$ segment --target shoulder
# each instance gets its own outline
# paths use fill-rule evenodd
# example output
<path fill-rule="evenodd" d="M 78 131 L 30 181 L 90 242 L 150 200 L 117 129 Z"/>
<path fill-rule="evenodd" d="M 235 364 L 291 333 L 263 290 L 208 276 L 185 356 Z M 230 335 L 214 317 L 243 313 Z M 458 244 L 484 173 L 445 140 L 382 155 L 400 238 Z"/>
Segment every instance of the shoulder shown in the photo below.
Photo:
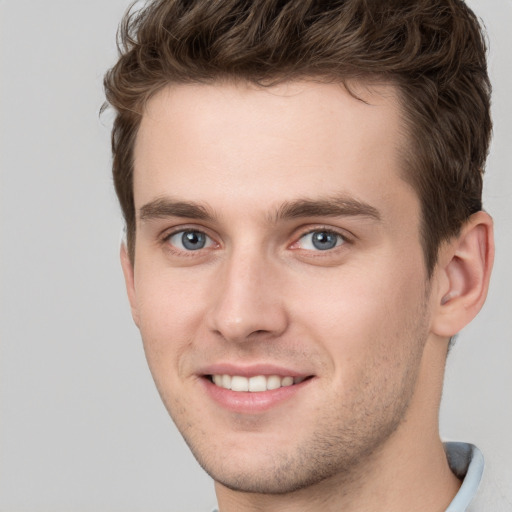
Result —
<path fill-rule="evenodd" d="M 467 512 L 512 512 L 512 496 L 511 494 L 512 482 L 506 482 L 503 476 L 496 469 L 493 465 L 492 460 L 486 458 L 486 465 L 478 491 L 470 506 L 468 507 Z"/>

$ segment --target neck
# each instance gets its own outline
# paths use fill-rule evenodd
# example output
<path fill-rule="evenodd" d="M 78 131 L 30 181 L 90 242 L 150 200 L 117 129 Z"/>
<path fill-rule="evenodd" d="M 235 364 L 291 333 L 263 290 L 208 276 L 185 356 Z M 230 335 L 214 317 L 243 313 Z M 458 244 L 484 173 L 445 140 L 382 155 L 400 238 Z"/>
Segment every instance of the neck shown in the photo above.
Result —
<path fill-rule="evenodd" d="M 291 493 L 276 495 L 253 494 L 233 491 L 216 482 L 216 490 L 220 512 L 307 512 L 315 511 L 330 512 L 411 512 L 444 512 L 460 487 L 460 482 L 450 470 L 438 431 L 438 409 L 441 393 L 444 364 L 432 364 L 432 358 L 440 352 L 438 347 L 427 345 L 424 360 L 417 383 L 417 387 L 406 416 L 400 425 L 384 444 L 349 474 L 336 475 L 313 486 Z M 442 373 L 437 380 L 431 373 L 435 371 Z M 432 386 L 432 382 L 439 382 L 439 386 Z"/>

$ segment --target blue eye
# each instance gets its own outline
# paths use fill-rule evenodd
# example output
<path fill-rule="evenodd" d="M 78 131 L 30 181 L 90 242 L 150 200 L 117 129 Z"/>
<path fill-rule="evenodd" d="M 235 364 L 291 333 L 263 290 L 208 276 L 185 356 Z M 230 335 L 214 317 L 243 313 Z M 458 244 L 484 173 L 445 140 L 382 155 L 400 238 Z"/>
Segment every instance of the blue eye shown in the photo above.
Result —
<path fill-rule="evenodd" d="M 196 251 L 213 245 L 213 240 L 204 233 L 196 230 L 183 230 L 175 233 L 169 236 L 167 240 L 170 244 L 180 250 L 187 251 Z"/>
<path fill-rule="evenodd" d="M 329 250 L 342 245 L 345 241 L 341 235 L 332 231 L 322 230 L 317 230 L 306 234 L 301 237 L 299 242 L 302 249 L 324 251 Z"/>

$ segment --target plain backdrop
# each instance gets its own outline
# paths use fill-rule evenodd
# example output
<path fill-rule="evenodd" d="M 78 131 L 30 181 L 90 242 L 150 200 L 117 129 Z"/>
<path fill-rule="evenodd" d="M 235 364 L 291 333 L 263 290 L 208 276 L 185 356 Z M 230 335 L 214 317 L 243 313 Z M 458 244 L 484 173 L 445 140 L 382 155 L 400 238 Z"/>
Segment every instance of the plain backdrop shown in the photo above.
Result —
<path fill-rule="evenodd" d="M 0 0 L 0 186 L 1 342 L 0 351 L 0 512 L 208 511 L 215 502 L 212 482 L 196 464 L 161 404 L 147 368 L 138 333 L 131 320 L 117 254 L 122 223 L 111 182 L 109 136 L 112 115 L 97 116 L 103 100 L 102 75 L 115 59 L 115 31 L 128 2 L 124 0 L 15 0 Z M 484 205 L 496 220 L 497 258 L 488 302 L 477 320 L 461 334 L 449 358 L 441 414 L 441 431 L 444 439 L 474 441 L 486 455 L 488 473 L 495 476 L 512 507 L 512 345 L 512 128 L 512 0 L 473 0 L 468 2 L 485 22 L 490 37 L 490 72 L 494 86 L 494 137 L 487 169 Z"/>

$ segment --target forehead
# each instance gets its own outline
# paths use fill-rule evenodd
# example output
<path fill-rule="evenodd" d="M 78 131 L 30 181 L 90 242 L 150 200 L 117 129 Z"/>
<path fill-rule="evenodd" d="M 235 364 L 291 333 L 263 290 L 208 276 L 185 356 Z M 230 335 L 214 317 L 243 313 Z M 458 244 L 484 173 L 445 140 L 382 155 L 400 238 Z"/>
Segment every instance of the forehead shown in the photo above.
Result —
<path fill-rule="evenodd" d="M 325 197 L 340 193 L 370 202 L 378 202 L 391 194 L 397 200 L 403 192 L 410 194 L 409 186 L 400 178 L 401 166 L 400 150 L 403 146 L 402 121 L 398 98 L 394 86 L 350 84 L 351 95 L 343 85 L 312 82 L 290 82 L 265 88 L 249 84 L 218 83 L 214 84 L 174 85 L 164 88 L 147 102 L 137 137 L 134 154 L 134 196 L 136 208 L 160 196 L 171 196 L 199 202 L 210 200 L 225 208 L 238 205 L 244 211 L 251 205 L 260 209 L 305 196 Z"/>

